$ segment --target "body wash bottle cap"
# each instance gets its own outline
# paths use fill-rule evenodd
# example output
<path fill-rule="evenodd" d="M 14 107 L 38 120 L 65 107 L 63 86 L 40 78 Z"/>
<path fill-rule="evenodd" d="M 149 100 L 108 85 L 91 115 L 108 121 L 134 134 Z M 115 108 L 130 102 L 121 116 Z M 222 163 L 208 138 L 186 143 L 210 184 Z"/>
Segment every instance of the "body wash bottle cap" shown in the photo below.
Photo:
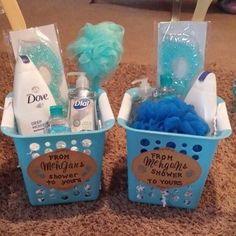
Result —
<path fill-rule="evenodd" d="M 56 105 L 54 106 L 50 106 L 50 115 L 52 118 L 59 117 L 63 117 L 63 107 L 60 105 Z"/>

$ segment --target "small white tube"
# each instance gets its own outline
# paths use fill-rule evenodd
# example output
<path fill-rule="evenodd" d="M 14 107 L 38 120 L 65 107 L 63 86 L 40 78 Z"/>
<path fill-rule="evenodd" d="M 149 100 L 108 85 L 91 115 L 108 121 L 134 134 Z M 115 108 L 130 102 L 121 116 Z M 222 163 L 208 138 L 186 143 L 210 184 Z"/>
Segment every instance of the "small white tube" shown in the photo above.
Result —
<path fill-rule="evenodd" d="M 11 97 L 6 97 L 5 99 L 3 115 L 2 118 L 1 127 L 14 128 L 14 119 L 13 102 L 13 98 Z"/>
<path fill-rule="evenodd" d="M 131 96 L 127 93 L 126 92 L 123 98 L 120 110 L 118 116 L 118 118 L 120 118 L 126 121 L 128 121 L 132 105 L 132 100 Z"/>
<path fill-rule="evenodd" d="M 104 122 L 109 120 L 114 119 L 114 117 L 109 101 L 106 93 L 105 92 L 103 93 L 99 96 L 98 102 L 99 108 L 101 112 L 102 120 Z"/>
<path fill-rule="evenodd" d="M 217 124 L 217 131 L 230 130 L 231 130 L 231 127 L 228 115 L 226 106 L 225 102 L 222 102 L 218 104 L 216 116 Z"/>

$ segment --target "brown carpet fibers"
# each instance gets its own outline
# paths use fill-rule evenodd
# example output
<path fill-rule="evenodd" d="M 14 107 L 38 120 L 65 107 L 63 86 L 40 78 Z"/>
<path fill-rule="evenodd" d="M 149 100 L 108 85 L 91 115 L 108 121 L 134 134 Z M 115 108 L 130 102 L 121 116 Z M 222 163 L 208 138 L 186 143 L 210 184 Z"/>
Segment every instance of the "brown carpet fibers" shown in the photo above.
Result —
<path fill-rule="evenodd" d="M 159 206 L 131 203 L 127 198 L 127 180 L 125 131 L 116 124 L 108 133 L 106 142 L 102 181 L 103 187 L 100 197 L 97 201 L 84 203 L 75 203 L 64 205 L 32 207 L 27 198 L 20 169 L 17 168 L 17 157 L 12 140 L 0 133 L 0 235 L 236 235 L 236 162 L 235 158 L 236 148 L 235 133 L 229 138 L 220 142 L 199 206 L 196 210 L 190 211 L 182 209 L 164 208 Z M 108 93 L 115 116 L 117 116 L 123 94 L 131 85 L 131 81 L 143 74 L 148 74 L 152 79 L 154 73 L 152 67 L 132 64 L 121 64 L 116 72 L 112 75 L 112 79 L 104 83 L 104 87 Z M 218 94 L 226 100 L 229 111 L 232 106 L 232 97 L 230 89 L 236 74 L 219 68 L 218 64 L 207 66 L 207 68 L 215 71 L 218 79 Z M 1 54 L 0 65 L 0 102 L 2 106 L 4 98 L 8 92 L 12 90 L 12 70 L 6 54 Z M 229 112 L 232 128 L 236 129 L 236 114 Z M 66 69 L 70 68 L 67 62 Z"/>

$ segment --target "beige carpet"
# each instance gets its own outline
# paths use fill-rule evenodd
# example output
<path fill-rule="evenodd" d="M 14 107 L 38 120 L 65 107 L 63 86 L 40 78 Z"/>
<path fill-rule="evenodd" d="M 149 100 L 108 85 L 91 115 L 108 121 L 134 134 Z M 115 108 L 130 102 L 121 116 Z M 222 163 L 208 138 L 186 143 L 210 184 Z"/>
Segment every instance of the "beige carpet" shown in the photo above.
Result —
<path fill-rule="evenodd" d="M 236 161 L 235 157 L 236 149 L 236 138 L 235 134 L 220 143 L 198 208 L 193 211 L 171 208 L 163 208 L 159 206 L 133 203 L 127 200 L 127 176 L 125 131 L 117 125 L 108 132 L 103 168 L 102 189 L 100 197 L 97 201 L 84 203 L 74 203 L 65 205 L 34 207 L 30 205 L 26 194 L 20 169 L 17 168 L 17 156 L 11 139 L 0 134 L 0 235 L 228 235 L 235 235 L 236 229 Z M 109 96 L 115 116 L 117 116 L 123 94 L 131 86 L 130 82 L 143 74 L 153 75 L 152 66 L 129 64 L 121 64 L 118 69 L 113 75 L 112 79 L 106 82 L 104 86 Z M 216 63 L 206 67 L 215 71 L 218 79 L 218 92 L 226 101 L 229 109 L 232 105 L 231 84 L 236 75 L 234 72 L 222 70 Z M 2 104 L 5 94 L 12 89 L 12 71 L 6 54 L 1 54 L 0 65 L 0 76 L 4 83 L 0 87 L 0 104 Z M 236 129 L 236 114 L 229 112 L 232 128 Z"/>

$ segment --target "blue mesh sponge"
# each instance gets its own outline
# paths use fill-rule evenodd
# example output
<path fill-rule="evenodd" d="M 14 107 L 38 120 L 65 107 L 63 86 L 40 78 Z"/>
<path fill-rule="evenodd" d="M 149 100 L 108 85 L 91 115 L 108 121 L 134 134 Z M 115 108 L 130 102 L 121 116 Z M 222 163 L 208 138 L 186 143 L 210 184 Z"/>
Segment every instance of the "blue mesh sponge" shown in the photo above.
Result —
<path fill-rule="evenodd" d="M 198 116 L 192 105 L 187 104 L 179 98 L 171 96 L 173 97 L 164 98 L 158 102 L 155 102 L 151 100 L 147 100 L 140 104 L 136 111 L 136 116 L 130 126 L 133 128 L 147 130 L 156 131 L 177 133 L 195 135 L 199 135 L 204 136 L 208 134 L 210 130 L 206 122 L 202 118 Z"/>

